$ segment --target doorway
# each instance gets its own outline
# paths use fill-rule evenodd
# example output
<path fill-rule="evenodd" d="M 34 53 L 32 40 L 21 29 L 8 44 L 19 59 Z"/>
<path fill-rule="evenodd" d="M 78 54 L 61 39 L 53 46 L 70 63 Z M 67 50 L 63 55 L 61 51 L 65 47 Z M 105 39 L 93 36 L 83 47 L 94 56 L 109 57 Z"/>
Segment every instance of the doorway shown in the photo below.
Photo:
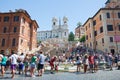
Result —
<path fill-rule="evenodd" d="M 113 49 L 111 49 L 111 53 L 114 54 L 115 52 L 115 50 Z"/>

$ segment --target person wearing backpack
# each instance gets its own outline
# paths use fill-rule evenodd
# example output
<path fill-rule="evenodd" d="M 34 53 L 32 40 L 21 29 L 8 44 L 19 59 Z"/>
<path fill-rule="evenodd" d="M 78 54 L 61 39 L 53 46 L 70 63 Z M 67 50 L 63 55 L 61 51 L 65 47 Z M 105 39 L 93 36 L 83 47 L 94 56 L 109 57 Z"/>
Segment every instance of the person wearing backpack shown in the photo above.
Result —
<path fill-rule="evenodd" d="M 24 71 L 23 73 L 24 69 L 23 71 L 24 67 L 24 62 L 23 64 L 24 58 L 25 58 L 24 53 L 21 53 L 20 57 L 19 55 L 19 74 L 21 74 L 21 71 L 23 75 Z"/>

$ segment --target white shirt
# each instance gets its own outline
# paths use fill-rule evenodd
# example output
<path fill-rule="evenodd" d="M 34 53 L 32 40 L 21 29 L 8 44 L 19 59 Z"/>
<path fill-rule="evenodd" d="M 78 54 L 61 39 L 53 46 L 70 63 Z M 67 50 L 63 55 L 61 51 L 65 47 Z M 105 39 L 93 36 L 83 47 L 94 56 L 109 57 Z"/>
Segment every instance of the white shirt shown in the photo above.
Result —
<path fill-rule="evenodd" d="M 24 55 L 20 55 L 19 57 L 21 61 L 23 61 L 25 57 Z"/>
<path fill-rule="evenodd" d="M 40 54 L 39 57 L 40 60 L 39 61 L 40 64 L 44 64 L 45 63 L 45 59 L 46 57 L 42 54 Z"/>
<path fill-rule="evenodd" d="M 9 57 L 11 60 L 11 64 L 17 64 L 18 55 L 14 54 Z"/>
<path fill-rule="evenodd" d="M 2 53 L 1 55 L 0 53 L 0 63 L 3 57 Z"/>
<path fill-rule="evenodd" d="M 0 54 L 0 58 L 3 58 L 3 56 L 4 55 Z"/>
<path fill-rule="evenodd" d="M 89 60 L 87 58 L 85 61 L 86 66 L 87 65 L 89 65 Z"/>

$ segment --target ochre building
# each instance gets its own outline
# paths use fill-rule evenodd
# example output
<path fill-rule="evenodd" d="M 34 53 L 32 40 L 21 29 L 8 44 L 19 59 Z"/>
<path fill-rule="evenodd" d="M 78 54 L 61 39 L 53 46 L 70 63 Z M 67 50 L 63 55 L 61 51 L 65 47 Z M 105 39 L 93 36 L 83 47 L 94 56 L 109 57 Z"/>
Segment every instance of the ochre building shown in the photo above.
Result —
<path fill-rule="evenodd" d="M 78 40 L 82 38 L 85 34 L 85 30 L 83 26 L 81 25 L 76 28 L 75 29 L 75 39 Z"/>
<path fill-rule="evenodd" d="M 120 53 L 120 0 L 109 0 L 106 2 L 106 6 L 103 8 L 99 9 L 97 13 L 92 17 L 87 20 L 84 24 L 85 25 L 83 25 L 85 29 L 86 41 L 86 46 L 93 49 L 94 50 L 98 50 L 111 53 Z"/>
<path fill-rule="evenodd" d="M 15 12 L 12 12 L 11 10 L 8 12 L 0 12 L 0 51 L 1 53 L 5 52 L 6 53 L 10 53 L 11 51 L 20 52 L 24 52 L 30 50 L 31 50 L 37 47 L 37 39 L 36 37 L 38 25 L 36 21 L 31 19 L 30 15 L 28 14 L 26 10 L 21 9 L 17 10 L 16 8 Z"/>

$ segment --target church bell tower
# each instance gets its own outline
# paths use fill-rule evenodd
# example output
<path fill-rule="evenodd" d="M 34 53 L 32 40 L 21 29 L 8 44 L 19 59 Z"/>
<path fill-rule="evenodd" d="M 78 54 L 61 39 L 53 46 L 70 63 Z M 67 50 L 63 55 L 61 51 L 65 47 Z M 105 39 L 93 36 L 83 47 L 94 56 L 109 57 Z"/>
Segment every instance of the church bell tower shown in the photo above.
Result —
<path fill-rule="evenodd" d="M 57 19 L 56 17 L 53 17 L 52 22 L 52 28 L 53 30 L 56 29 L 58 20 Z"/>

